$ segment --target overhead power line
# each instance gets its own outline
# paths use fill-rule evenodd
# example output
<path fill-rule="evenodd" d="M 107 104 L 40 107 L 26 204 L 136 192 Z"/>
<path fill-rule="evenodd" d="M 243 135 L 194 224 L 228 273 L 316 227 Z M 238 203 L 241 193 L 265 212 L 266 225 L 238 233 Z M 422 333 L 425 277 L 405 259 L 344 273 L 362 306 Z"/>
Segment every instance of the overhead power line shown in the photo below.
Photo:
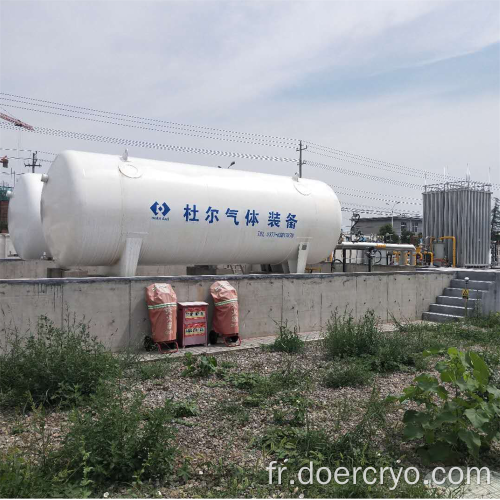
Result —
<path fill-rule="evenodd" d="M 47 135 L 86 140 L 90 141 L 124 145 L 154 149 L 159 150 L 167 150 L 216 156 L 243 158 L 268 161 L 293 162 L 298 161 L 294 158 L 276 156 L 234 152 L 225 151 L 202 148 L 197 148 L 156 143 L 147 141 L 127 139 L 77 132 L 68 131 L 43 127 L 35 127 L 34 133 Z M 0 127 L 14 130 L 14 127 L 7 124 L 0 123 Z"/>
<path fill-rule="evenodd" d="M 385 165 L 371 164 L 366 162 L 362 162 L 346 155 L 337 154 L 328 154 L 316 151 L 312 147 L 308 150 L 313 154 L 334 159 L 339 160 L 358 165 L 401 175 L 416 177 L 420 179 L 424 179 L 425 175 L 430 179 L 441 180 L 443 176 L 427 171 L 416 169 L 401 167 L 402 168 Z"/>
<path fill-rule="evenodd" d="M 72 138 L 97 142 L 116 144 L 147 148 L 159 150 L 167 150 L 215 156 L 242 158 L 267 161 L 288 162 L 297 162 L 297 158 L 292 158 L 284 157 L 235 152 L 170 145 L 139 140 L 135 140 L 104 136 L 100 135 L 54 129 L 43 127 L 35 127 L 34 133 L 68 138 Z M 376 176 L 357 171 L 316 162 L 307 161 L 306 164 L 316 168 L 332 171 L 346 175 L 369 179 L 375 181 L 415 189 L 421 189 L 422 186 L 394 179 Z M 0 123 L 0 127 L 14 129 L 8 124 Z"/>
<path fill-rule="evenodd" d="M 413 189 L 417 189 L 421 190 L 423 186 L 416 184 L 378 176 L 376 176 L 355 171 L 341 167 L 335 166 L 330 165 L 318 162 L 307 160 L 306 165 L 325 170 L 330 171 L 341 173 L 348 175 L 353 175 L 370 180 L 383 182 L 389 184 L 400 186 Z"/>
<path fill-rule="evenodd" d="M 81 116 L 67 115 L 44 110 L 40 110 L 7 104 L 11 106 L 30 111 L 50 113 L 56 115 L 122 126 L 127 126 L 149 130 L 180 135 L 186 135 L 203 138 L 268 146 L 288 148 L 295 148 L 300 139 L 297 139 L 270 135 L 236 131 L 211 127 L 184 124 L 160 119 L 155 119 L 79 106 L 0 92 L 0 96 L 7 101 L 28 105 L 48 108 L 61 111 L 102 118 L 107 120 L 95 120 Z M 308 141 L 302 141 L 310 146 L 310 153 L 331 157 L 327 153 L 331 153 L 333 158 L 368 167 L 421 178 L 426 176 L 431 180 L 441 181 L 445 175 L 428 170 L 405 166 L 364 156 Z M 110 119 L 130 122 L 128 124 L 105 121 Z M 455 176 L 446 176 L 452 180 L 461 180 Z M 146 127 L 140 127 L 136 125 L 146 125 Z M 160 128 L 148 128 L 152 126 Z"/>
<path fill-rule="evenodd" d="M 336 194 L 345 195 L 351 197 L 366 199 L 391 203 L 393 203 L 395 200 L 389 197 L 371 196 L 364 194 L 355 192 L 345 188 L 341 187 L 337 187 L 335 190 Z M 399 203 L 405 205 L 409 205 L 422 206 L 422 202 L 400 201 Z"/>
<path fill-rule="evenodd" d="M 290 143 L 290 147 L 295 147 L 297 141 L 291 138 L 255 133 L 234 131 L 227 129 L 185 124 L 159 119 L 148 118 L 132 115 L 101 110 L 80 106 L 73 105 L 38 99 L 22 96 L 0 92 L 0 95 L 9 97 L 3 97 L 3 99 L 21 103 L 25 101 L 29 101 L 33 104 L 39 106 L 43 105 L 38 103 L 45 103 L 46 107 L 53 108 L 53 106 L 58 106 L 64 109 L 71 109 L 74 113 L 76 109 L 85 114 L 90 114 L 94 113 L 116 117 L 130 121 L 137 121 L 137 120 L 178 127 L 198 129 L 215 132 L 228 135 L 238 135 L 244 137 L 253 137 L 261 139 L 271 140 L 278 143 Z M 23 101 L 12 99 L 11 97 L 15 97 Z"/>
<path fill-rule="evenodd" d="M 135 121 L 131 123 L 118 123 L 108 119 L 102 120 L 95 118 L 90 118 L 86 116 L 76 116 L 64 113 L 59 113 L 52 111 L 37 109 L 15 105 L 9 103 L 8 106 L 18 109 L 64 117 L 105 124 L 144 130 L 171 134 L 176 135 L 193 137 L 239 143 L 266 146 L 271 146 L 292 149 L 296 146 L 292 144 L 282 144 L 269 141 L 265 142 L 242 138 L 237 138 L 209 132 L 203 133 L 199 133 L 196 131 L 192 131 L 177 127 L 173 127 L 169 126 L 163 129 L 156 127 L 164 127 L 166 126 L 140 121 Z M 206 134 L 219 135 L 221 137 L 213 137 Z M 67 113 L 75 111 L 67 110 Z M 139 124 L 147 125 L 149 126 L 142 126 Z M 94 115 L 101 117 L 103 115 Z"/>

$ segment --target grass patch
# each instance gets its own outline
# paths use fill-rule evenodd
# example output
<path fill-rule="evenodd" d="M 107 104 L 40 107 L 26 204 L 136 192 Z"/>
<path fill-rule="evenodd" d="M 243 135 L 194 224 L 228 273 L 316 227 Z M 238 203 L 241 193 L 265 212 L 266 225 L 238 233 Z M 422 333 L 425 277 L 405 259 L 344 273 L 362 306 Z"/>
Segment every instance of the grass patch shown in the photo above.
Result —
<path fill-rule="evenodd" d="M 371 382 L 373 375 L 371 368 L 367 363 L 356 359 L 347 360 L 347 365 L 336 366 L 327 371 L 323 380 L 323 384 L 327 387 L 331 388 L 350 387 L 356 387 L 368 385 Z"/>
<path fill-rule="evenodd" d="M 426 349 L 442 348 L 446 345 L 442 336 L 429 334 L 422 325 L 402 325 L 398 323 L 395 331 L 389 332 L 378 331 L 376 318 L 373 311 L 368 311 L 359 321 L 355 321 L 351 313 L 340 315 L 334 313 L 328 323 L 323 342 L 327 358 L 333 360 L 348 359 L 351 364 L 355 358 L 359 361 L 348 374 L 360 381 L 362 377 L 358 372 L 367 370 L 382 373 L 389 373 L 410 367 L 419 368 L 426 367 L 421 354 Z M 348 381 L 339 374 L 339 381 Z M 332 374 L 332 380 L 337 378 Z"/>
<path fill-rule="evenodd" d="M 225 372 L 221 374 L 222 378 L 230 385 L 236 388 L 247 392 L 248 396 L 243 400 L 243 404 L 248 407 L 258 407 L 271 397 L 279 393 L 286 391 L 296 392 L 305 389 L 310 383 L 310 377 L 308 373 L 294 367 L 293 356 L 289 359 L 286 359 L 279 369 L 266 376 L 255 372 L 241 372 L 237 373 Z"/>
<path fill-rule="evenodd" d="M 135 370 L 138 378 L 143 381 L 147 380 L 156 379 L 161 379 L 165 377 L 171 370 L 171 362 L 166 360 L 150 362 L 139 362 Z"/>
<path fill-rule="evenodd" d="M 47 405 L 72 404 L 83 396 L 91 395 L 101 379 L 110 379 L 120 372 L 121 362 L 95 338 L 91 336 L 85 324 L 75 324 L 64 329 L 58 328 L 46 317 L 39 317 L 36 332 L 23 339 L 15 332 L 6 332 L 6 342 L 4 348 L 0 353 L 0 405 L 25 407 L 31 401 L 37 405 L 41 403 Z"/>
<path fill-rule="evenodd" d="M 249 413 L 240 402 L 221 402 L 217 407 L 217 415 L 223 415 L 227 416 L 232 420 L 243 426 L 245 424 L 250 420 L 250 415 Z"/>

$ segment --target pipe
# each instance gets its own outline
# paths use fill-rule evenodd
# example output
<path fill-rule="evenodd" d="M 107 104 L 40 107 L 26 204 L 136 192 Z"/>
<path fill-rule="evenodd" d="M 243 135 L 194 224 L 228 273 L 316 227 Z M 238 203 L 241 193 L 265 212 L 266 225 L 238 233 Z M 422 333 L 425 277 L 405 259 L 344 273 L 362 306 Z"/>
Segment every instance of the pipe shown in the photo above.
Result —
<path fill-rule="evenodd" d="M 368 249 L 379 249 L 408 251 L 415 251 L 416 249 L 414 245 L 410 244 L 386 244 L 374 242 L 344 242 L 337 245 L 335 249 L 349 249 L 353 250 Z"/>
<path fill-rule="evenodd" d="M 444 236 L 438 239 L 444 240 L 447 239 L 451 239 L 453 244 L 453 266 L 451 267 L 456 267 L 456 238 L 453 236 Z"/>
<path fill-rule="evenodd" d="M 430 264 L 432 267 L 434 260 L 434 256 L 433 252 L 427 251 L 423 252 L 424 255 L 430 255 Z"/>
<path fill-rule="evenodd" d="M 431 242 L 429 244 L 430 252 L 433 252 L 433 240 L 437 239 L 436 238 L 432 236 L 429 241 Z"/>

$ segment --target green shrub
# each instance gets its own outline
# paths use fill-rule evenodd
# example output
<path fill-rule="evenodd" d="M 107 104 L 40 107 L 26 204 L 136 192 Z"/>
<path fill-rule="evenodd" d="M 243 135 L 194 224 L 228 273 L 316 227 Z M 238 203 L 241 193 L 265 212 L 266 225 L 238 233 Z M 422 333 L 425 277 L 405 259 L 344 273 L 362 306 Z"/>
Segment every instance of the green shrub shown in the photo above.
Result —
<path fill-rule="evenodd" d="M 356 322 L 351 314 L 346 312 L 341 317 L 335 310 L 327 324 L 326 333 L 324 337 L 323 342 L 327 355 L 331 359 L 375 354 L 376 342 L 379 336 L 376 323 L 376 319 L 373 311 L 368 311 L 360 321 Z"/>
<path fill-rule="evenodd" d="M 341 366 L 336 366 L 328 371 L 325 376 L 323 382 L 325 386 L 331 388 L 364 386 L 370 383 L 372 378 L 372 372 L 366 363 L 355 360 L 350 360 L 347 365 Z"/>
<path fill-rule="evenodd" d="M 277 327 L 279 328 L 277 337 L 273 343 L 267 346 L 266 346 L 269 350 L 279 352 L 285 352 L 290 354 L 297 353 L 303 350 L 305 343 L 299 336 L 295 327 L 293 331 L 288 328 L 288 324 L 286 321 L 285 324 L 281 324 Z"/>
<path fill-rule="evenodd" d="M 407 440 L 424 440 L 418 451 L 424 463 L 441 462 L 452 462 L 470 455 L 478 459 L 480 449 L 489 449 L 492 441 L 500 439 L 500 389 L 490 383 L 491 371 L 481 357 L 476 352 L 462 352 L 450 347 L 447 351 L 447 360 L 438 362 L 434 368 L 440 373 L 441 385 L 436 377 L 424 373 L 414 379 L 414 385 L 406 388 L 398 401 L 403 402 L 408 400 L 424 407 L 420 412 L 412 409 L 406 411 L 403 418 L 405 425 L 404 435 Z M 441 353 L 436 351 L 428 354 L 436 354 Z M 451 394 L 444 384 L 452 390 Z"/>
<path fill-rule="evenodd" d="M 182 373 L 182 376 L 197 377 L 202 378 L 206 378 L 213 374 L 217 373 L 217 359 L 213 356 L 209 356 L 203 355 L 199 356 L 195 356 L 191 353 L 186 353 L 184 357 L 184 364 L 185 368 Z"/>
<path fill-rule="evenodd" d="M 73 471 L 66 469 L 52 475 L 47 473 L 25 453 L 16 448 L 11 448 L 0 457 L 0 498 L 88 498 L 92 496 L 91 482 L 87 477 L 88 470 L 84 471 L 83 477 L 78 481 L 74 481 L 72 477 Z"/>
<path fill-rule="evenodd" d="M 52 322 L 45 317 L 41 317 L 38 322 L 36 333 L 30 335 L 25 339 L 21 339 L 16 333 L 6 332 L 6 341 L 4 349 L 0 354 L 0 404 L 7 406 L 26 405 L 31 397 L 35 404 L 42 403 L 52 405 L 60 403 L 65 404 L 72 403 L 79 399 L 81 395 L 89 395 L 94 391 L 100 379 L 116 376 L 120 368 L 120 361 L 116 358 L 94 337 L 90 336 L 87 325 L 79 324 L 63 329 L 55 327 Z"/>

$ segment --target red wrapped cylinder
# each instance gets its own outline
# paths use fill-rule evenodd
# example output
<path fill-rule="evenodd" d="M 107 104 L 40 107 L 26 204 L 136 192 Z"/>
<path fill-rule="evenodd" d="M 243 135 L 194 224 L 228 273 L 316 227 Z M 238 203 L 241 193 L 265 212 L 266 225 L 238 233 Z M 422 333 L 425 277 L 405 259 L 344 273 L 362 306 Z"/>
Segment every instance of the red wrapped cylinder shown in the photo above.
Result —
<path fill-rule="evenodd" d="M 156 283 L 146 287 L 146 299 L 152 331 L 152 341 L 157 344 L 176 342 L 177 332 L 177 297 L 171 285 L 163 283 Z"/>
<path fill-rule="evenodd" d="M 239 319 L 238 298 L 236 289 L 230 285 L 228 281 L 217 281 L 210 288 L 210 292 L 214 302 L 214 309 L 212 321 L 212 330 L 214 333 L 222 336 L 226 345 L 228 340 L 241 343 L 239 336 Z"/>

